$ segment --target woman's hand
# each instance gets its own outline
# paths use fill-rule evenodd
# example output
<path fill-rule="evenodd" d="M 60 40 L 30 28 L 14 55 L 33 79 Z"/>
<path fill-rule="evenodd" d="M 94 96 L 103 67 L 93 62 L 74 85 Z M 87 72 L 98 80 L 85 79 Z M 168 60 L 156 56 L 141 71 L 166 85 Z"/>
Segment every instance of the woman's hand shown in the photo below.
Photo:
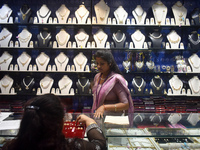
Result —
<path fill-rule="evenodd" d="M 86 127 L 90 125 L 91 124 L 95 123 L 96 125 L 96 122 L 91 118 L 83 114 L 82 114 L 78 116 L 76 120 L 76 122 L 78 122 L 86 125 Z"/>
<path fill-rule="evenodd" d="M 103 105 L 99 107 L 94 114 L 94 117 L 97 118 L 103 118 L 103 116 L 105 109 Z"/>

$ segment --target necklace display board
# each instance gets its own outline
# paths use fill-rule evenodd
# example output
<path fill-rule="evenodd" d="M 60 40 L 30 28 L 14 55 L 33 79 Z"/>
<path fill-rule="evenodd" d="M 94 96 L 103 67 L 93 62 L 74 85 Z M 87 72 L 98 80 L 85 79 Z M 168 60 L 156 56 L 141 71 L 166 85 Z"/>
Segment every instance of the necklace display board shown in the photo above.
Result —
<path fill-rule="evenodd" d="M 87 42 L 89 38 L 89 35 L 83 30 L 85 29 L 80 29 L 78 33 L 78 34 L 75 35 L 75 39 L 77 43 L 79 49 L 80 48 L 85 48 Z"/>
<path fill-rule="evenodd" d="M 28 65 L 30 64 L 31 60 L 31 56 L 25 52 L 23 52 L 17 59 L 17 61 L 19 68 L 20 71 L 27 71 Z"/>
<path fill-rule="evenodd" d="M 200 47 L 200 42 L 199 33 L 198 35 L 197 31 L 193 31 L 192 34 L 188 35 L 188 37 L 190 44 L 191 48 L 195 49 L 199 49 Z"/>
<path fill-rule="evenodd" d="M 58 44 L 59 49 L 60 48 L 66 48 L 66 46 L 70 38 L 70 34 L 69 34 L 63 29 L 62 28 L 59 32 L 59 33 L 56 34 L 56 40 Z"/>
<path fill-rule="evenodd" d="M 21 82 L 21 87 L 22 91 L 19 92 L 25 93 L 27 92 L 30 93 L 36 93 L 36 91 L 33 91 L 33 88 L 35 84 L 35 79 L 34 78 L 30 76 L 27 76 L 23 78 Z"/>
<path fill-rule="evenodd" d="M 132 84 L 133 85 L 135 92 L 135 94 L 144 94 L 144 90 L 146 86 L 146 82 L 145 81 L 142 77 L 138 76 L 137 75 L 134 79 L 133 77 Z"/>
<path fill-rule="evenodd" d="M 185 25 L 185 22 L 187 14 L 187 10 L 182 4 L 180 1 L 177 1 L 172 7 L 172 11 L 175 18 L 175 21 L 176 25 Z"/>
<path fill-rule="evenodd" d="M 100 28 L 97 32 L 97 33 L 94 34 L 93 37 L 96 43 L 98 49 L 99 48 L 104 48 L 105 46 L 106 40 L 107 42 L 108 35 L 101 29 Z"/>
<path fill-rule="evenodd" d="M 50 57 L 43 52 L 41 52 L 39 56 L 36 58 L 36 62 L 38 69 L 38 71 L 46 71 L 47 66 L 50 60 Z"/>
<path fill-rule="evenodd" d="M 42 94 L 49 93 L 50 93 L 52 86 L 54 82 L 53 78 L 52 78 L 47 75 L 42 79 L 40 81 L 40 85 L 42 92 Z"/>
<path fill-rule="evenodd" d="M 39 43 L 39 47 L 48 47 L 49 46 L 49 42 L 51 38 L 51 33 L 50 33 L 46 31 L 44 31 L 40 32 L 37 36 L 37 38 Z"/>
<path fill-rule="evenodd" d="M 117 21 L 117 24 L 125 25 L 127 17 L 128 17 L 128 13 L 126 11 L 123 7 L 124 6 L 120 6 L 114 11 L 114 15 Z"/>
<path fill-rule="evenodd" d="M 149 38 L 151 39 L 152 43 L 152 48 L 161 48 L 163 37 L 162 33 L 158 32 L 160 31 L 155 30 L 154 32 L 149 34 Z"/>
<path fill-rule="evenodd" d="M 75 15 L 77 19 L 79 25 L 80 24 L 85 24 L 87 19 L 89 15 L 89 12 L 85 6 L 86 5 L 81 4 L 83 5 L 80 5 L 78 9 L 75 11 Z"/>
<path fill-rule="evenodd" d="M 66 24 L 68 18 L 70 14 L 70 10 L 64 5 L 66 4 L 62 4 L 56 12 L 55 12 L 58 19 L 58 23 L 61 24 Z"/>
<path fill-rule="evenodd" d="M 10 77 L 7 75 L 5 75 L 0 81 L 0 85 L 1 93 L 4 94 L 10 94 L 10 90 L 13 84 L 14 80 Z"/>
<path fill-rule="evenodd" d="M 11 37 L 12 39 L 12 33 L 10 31 L 9 32 L 7 28 L 3 28 L 0 33 L 0 47 L 8 47 L 8 45 L 10 41 Z"/>
<path fill-rule="evenodd" d="M 158 76 L 154 76 L 151 80 L 150 84 L 153 90 L 153 94 L 162 94 L 165 87 L 165 83 L 164 83 L 162 78 L 161 77 L 157 75 Z"/>
<path fill-rule="evenodd" d="M 173 75 L 173 76 L 169 81 L 169 83 L 173 93 L 173 95 L 180 95 L 183 87 L 183 82 L 179 79 L 177 75 Z"/>
<path fill-rule="evenodd" d="M 177 34 L 175 30 L 172 30 L 167 36 L 167 38 L 170 44 L 171 49 L 179 49 L 179 45 L 181 40 L 181 37 Z"/>
<path fill-rule="evenodd" d="M 145 39 L 145 37 L 140 30 L 136 30 L 131 36 L 131 38 L 134 44 L 135 48 L 143 48 L 144 43 Z"/>
<path fill-rule="evenodd" d="M 199 96 L 200 94 L 200 81 L 198 77 L 199 76 L 195 76 L 189 80 L 188 83 L 190 88 L 192 92 L 192 95 L 195 96 Z"/>
<path fill-rule="evenodd" d="M 195 25 L 200 25 L 200 17 L 199 19 L 200 13 L 200 9 L 199 8 L 195 8 L 192 12 L 191 16 L 194 21 Z"/>
<path fill-rule="evenodd" d="M 6 4 L 4 4 L 0 9 L 0 23 L 8 23 L 8 20 L 12 12 L 12 9 Z"/>
<path fill-rule="evenodd" d="M 11 56 L 7 51 L 4 51 L 0 58 L 0 70 L 8 70 L 8 68 L 13 58 L 12 54 Z"/>
<path fill-rule="evenodd" d="M 38 18 L 38 22 L 44 24 L 42 23 L 47 23 L 48 21 L 49 16 L 51 15 L 51 11 L 47 6 L 46 4 L 43 4 L 40 9 L 36 12 Z"/>
<path fill-rule="evenodd" d="M 68 65 L 69 58 L 62 52 L 60 52 L 58 56 L 54 59 L 57 69 L 57 71 L 65 71 L 66 69 L 67 63 Z"/>
<path fill-rule="evenodd" d="M 142 5 L 137 5 L 136 7 L 132 12 L 133 15 L 136 21 L 137 25 L 143 25 L 145 21 L 147 13 L 146 14 L 146 10 L 145 12 L 142 7 L 140 6 Z"/>
<path fill-rule="evenodd" d="M 188 61 L 192 69 L 192 73 L 193 72 L 199 73 L 200 71 L 200 59 L 198 55 L 196 54 L 191 55 L 188 59 Z"/>
<path fill-rule="evenodd" d="M 110 7 L 106 4 L 104 0 L 100 0 L 94 7 L 95 12 L 97 20 L 97 23 L 100 24 L 107 24 L 107 20 L 110 12 Z"/>
<path fill-rule="evenodd" d="M 32 14 L 32 10 L 31 9 L 28 5 L 24 4 L 24 6 L 23 4 L 18 13 L 19 20 L 20 18 L 20 23 L 28 23 L 31 15 Z"/>
<path fill-rule="evenodd" d="M 81 52 L 79 54 L 74 57 L 73 61 L 77 72 L 80 72 L 78 71 L 83 72 L 84 71 L 85 65 L 86 65 L 88 60 L 86 56 Z"/>
<path fill-rule="evenodd" d="M 32 35 L 26 28 L 22 30 L 21 33 L 19 33 L 17 37 L 18 37 L 18 42 L 19 40 L 20 47 L 28 47 L 29 42 L 32 37 Z"/>
<path fill-rule="evenodd" d="M 76 83 L 78 89 L 78 93 L 81 94 L 89 94 L 90 84 L 90 83 L 89 79 L 85 78 L 86 77 L 81 77 L 81 79 L 80 77 Z"/>
<path fill-rule="evenodd" d="M 125 33 L 124 33 L 120 30 L 119 30 L 115 33 L 113 33 L 112 39 L 114 40 L 116 48 L 123 48 L 124 46 L 124 42 L 125 44 L 126 37 Z"/>
<path fill-rule="evenodd" d="M 71 79 L 66 75 L 65 74 L 62 78 L 62 79 L 59 80 L 58 85 L 61 92 L 61 95 L 67 95 L 71 94 L 69 93 L 73 83 Z"/>
<path fill-rule="evenodd" d="M 167 8 L 160 0 L 158 1 L 152 5 L 152 9 L 156 24 L 157 25 L 165 25 L 165 22 L 167 14 L 168 9 Z"/>

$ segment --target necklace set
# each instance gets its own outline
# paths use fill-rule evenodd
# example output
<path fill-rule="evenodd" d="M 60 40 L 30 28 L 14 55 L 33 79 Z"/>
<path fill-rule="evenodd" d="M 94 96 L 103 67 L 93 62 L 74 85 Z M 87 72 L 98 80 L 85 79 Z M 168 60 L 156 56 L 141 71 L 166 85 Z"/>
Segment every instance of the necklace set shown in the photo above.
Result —
<path fill-rule="evenodd" d="M 182 87 L 182 81 L 179 79 L 173 78 L 171 84 L 172 89 L 176 91 L 180 91 Z M 178 84 L 177 82 L 178 80 Z M 177 86 L 178 86 L 178 87 L 177 88 Z"/>
<path fill-rule="evenodd" d="M 62 61 L 59 60 L 59 57 L 56 58 L 57 61 L 60 65 L 61 68 L 63 63 L 64 64 L 68 58 L 68 57 L 65 56 L 65 59 Z"/>
<path fill-rule="evenodd" d="M 113 38 L 117 43 L 121 43 L 124 39 L 125 38 L 125 34 L 123 32 L 122 37 L 121 39 L 117 39 L 116 34 L 113 33 Z"/>
<path fill-rule="evenodd" d="M 50 36 L 52 34 L 48 33 L 46 37 L 44 38 L 41 32 L 40 31 L 40 36 L 43 41 L 43 45 L 44 45 L 46 41 Z"/>
<path fill-rule="evenodd" d="M 82 92 L 84 92 L 84 88 L 88 85 L 89 81 L 88 79 L 87 82 L 84 84 L 86 85 L 82 85 L 79 79 L 78 82 L 82 89 Z"/>
<path fill-rule="evenodd" d="M 142 80 L 140 85 L 137 84 L 135 80 L 135 77 L 133 80 L 134 85 L 137 87 L 139 92 L 143 91 L 142 90 L 141 87 L 142 87 L 144 83 L 144 79 L 142 77 L 141 80 Z"/>
<path fill-rule="evenodd" d="M 64 20 L 64 18 L 67 14 L 69 11 L 65 6 L 61 7 L 64 9 L 60 9 L 59 8 L 58 13 L 61 18 L 61 20 Z"/>
<path fill-rule="evenodd" d="M 25 20 L 26 19 L 26 15 L 30 12 L 31 8 L 29 8 L 24 14 L 21 9 L 20 7 L 20 12 L 22 15 L 22 19 Z"/>
<path fill-rule="evenodd" d="M 81 56 L 84 57 L 81 59 L 83 59 L 81 63 L 79 60 L 82 60 L 77 57 L 75 59 L 76 62 L 80 67 L 81 70 L 83 65 L 87 59 L 85 56 Z"/>
<path fill-rule="evenodd" d="M 99 38 L 99 37 L 96 33 L 96 36 L 100 43 L 101 45 L 101 43 L 104 39 L 106 36 L 106 34 L 103 34 L 105 35 L 101 38 Z"/>
<path fill-rule="evenodd" d="M 19 57 L 19 61 L 24 67 L 30 59 L 30 56 L 29 56 L 25 54 L 22 54 L 24 55 L 26 55 L 24 56 L 28 58 L 23 62 L 24 58 L 23 56 L 21 55 L 20 59 Z M 22 58 L 22 56 L 23 57 L 23 61 Z"/>
<path fill-rule="evenodd" d="M 156 90 L 160 90 L 160 88 L 161 88 L 163 84 L 163 80 L 161 78 L 157 78 L 160 79 L 160 83 L 159 86 L 156 86 L 156 85 L 153 79 L 151 81 L 153 85 L 156 89 Z"/>
<path fill-rule="evenodd" d="M 41 53 L 39 57 L 37 57 L 37 59 L 38 63 L 42 66 L 46 63 L 49 58 L 46 54 L 42 54 Z M 47 58 L 45 59 L 42 57 L 41 60 L 45 60 L 43 62 L 41 61 L 40 60 L 41 55 L 43 55 L 43 56 Z"/>
<path fill-rule="evenodd" d="M 33 83 L 34 79 L 33 77 L 30 82 L 27 84 L 26 83 L 25 78 L 23 79 L 23 83 L 24 85 L 26 90 L 29 90 L 29 86 Z"/>

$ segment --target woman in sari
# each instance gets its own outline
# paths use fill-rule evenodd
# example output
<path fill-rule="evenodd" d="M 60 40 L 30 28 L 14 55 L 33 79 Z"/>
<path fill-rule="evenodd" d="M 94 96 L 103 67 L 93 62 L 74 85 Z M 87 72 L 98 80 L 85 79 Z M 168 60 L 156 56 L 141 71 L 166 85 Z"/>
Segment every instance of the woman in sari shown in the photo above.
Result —
<path fill-rule="evenodd" d="M 92 89 L 93 95 L 93 101 L 92 112 L 94 112 L 94 117 L 98 118 L 103 117 L 103 114 L 117 114 L 124 113 L 124 111 L 131 113 L 133 112 L 133 104 L 132 100 L 131 95 L 127 86 L 127 82 L 121 74 L 121 72 L 118 67 L 111 52 L 108 50 L 98 50 L 95 55 L 96 65 L 97 63 L 97 68 L 100 72 L 95 76 L 94 81 L 94 85 Z"/>

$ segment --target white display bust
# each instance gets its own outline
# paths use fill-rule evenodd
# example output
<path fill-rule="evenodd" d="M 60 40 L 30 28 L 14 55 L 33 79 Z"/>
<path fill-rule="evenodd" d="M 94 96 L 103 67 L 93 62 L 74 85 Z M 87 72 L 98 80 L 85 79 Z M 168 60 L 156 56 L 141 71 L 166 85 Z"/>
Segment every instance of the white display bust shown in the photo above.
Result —
<path fill-rule="evenodd" d="M 107 20 L 110 12 L 110 7 L 106 4 L 104 0 L 100 0 L 94 7 L 95 13 L 96 13 L 97 23 L 100 24 L 107 24 Z"/>
<path fill-rule="evenodd" d="M 42 23 L 47 23 L 48 19 L 51 14 L 51 10 L 48 10 L 50 9 L 46 6 L 48 5 L 43 4 L 39 10 L 37 12 L 37 16 L 39 21 L 37 22 Z"/>
<path fill-rule="evenodd" d="M 12 9 L 6 4 L 5 4 L 1 7 L 0 12 L 0 23 L 8 23 L 8 20 L 12 12 Z"/>
<path fill-rule="evenodd" d="M 18 34 L 18 40 L 20 44 L 20 47 L 28 47 L 29 42 L 32 37 L 32 35 L 26 28 L 22 30 L 20 34 Z"/>
<path fill-rule="evenodd" d="M 167 14 L 168 9 L 167 8 L 160 0 L 157 1 L 157 2 L 152 5 L 152 9 L 154 16 L 156 24 L 157 25 L 165 25 L 165 22 Z"/>
<path fill-rule="evenodd" d="M 65 69 L 68 63 L 69 59 L 63 52 L 60 52 L 58 56 L 54 59 L 57 69 L 57 71 L 65 71 Z"/>
<path fill-rule="evenodd" d="M 12 54 L 11 56 L 7 51 L 4 51 L 0 58 L 0 70 L 8 70 L 8 68 L 13 58 Z"/>
<path fill-rule="evenodd" d="M 75 35 L 75 39 L 77 43 L 79 49 L 80 48 L 85 48 L 87 42 L 89 38 L 89 35 L 83 30 L 85 29 L 80 29 L 78 34 Z"/>
<path fill-rule="evenodd" d="M 4 94 L 9 94 L 10 92 L 10 90 L 13 84 L 14 80 L 10 77 L 7 75 L 5 75 L 0 81 L 0 85 L 1 93 Z"/>
<path fill-rule="evenodd" d="M 195 76 L 188 81 L 190 89 L 191 89 L 192 93 L 192 95 L 199 96 L 200 94 L 200 81 L 198 77 L 199 76 Z"/>
<path fill-rule="evenodd" d="M 70 39 L 70 35 L 63 29 L 61 29 L 59 33 L 56 34 L 56 40 L 58 44 L 58 47 L 61 48 L 66 48 L 67 43 L 69 40 Z"/>
<path fill-rule="evenodd" d="M 146 15 L 147 15 L 146 11 L 144 11 L 142 7 L 140 6 L 142 5 L 137 5 L 137 6 L 132 12 L 133 15 L 137 23 L 137 25 L 143 25 L 145 21 Z"/>
<path fill-rule="evenodd" d="M 97 48 L 104 48 L 105 46 L 106 40 L 107 42 L 108 35 L 101 29 L 100 28 L 97 32 L 97 33 L 94 34 L 93 37 L 97 45 Z"/>
<path fill-rule="evenodd" d="M 181 37 L 177 34 L 175 30 L 172 30 L 167 36 L 167 38 L 170 44 L 172 50 L 173 49 L 179 49 L 180 41 L 181 41 Z"/>
<path fill-rule="evenodd" d="M 58 19 L 58 23 L 61 24 L 66 24 L 68 18 L 70 14 L 70 11 L 63 3 L 57 11 L 56 10 L 56 15 Z"/>
<path fill-rule="evenodd" d="M 31 60 L 31 56 L 29 55 L 25 52 L 23 52 L 17 59 L 17 61 L 19 68 L 20 71 L 27 71 L 27 69 Z"/>
<path fill-rule="evenodd" d="M 179 79 L 177 75 L 173 75 L 173 76 L 169 81 L 169 83 L 173 92 L 173 95 L 180 95 L 181 93 L 181 91 L 183 87 L 183 82 Z"/>
<path fill-rule="evenodd" d="M 81 51 L 79 54 L 75 56 L 73 60 L 76 70 L 76 72 L 83 72 L 86 64 L 87 64 L 88 59 L 87 58 Z"/>
<path fill-rule="evenodd" d="M 192 68 L 192 72 L 200 73 L 200 59 L 198 55 L 196 54 L 191 55 L 188 59 L 188 61 L 189 63 Z"/>
<path fill-rule="evenodd" d="M 73 83 L 71 79 L 66 75 L 65 75 L 62 77 L 63 78 L 59 80 L 58 85 L 61 92 L 61 95 L 69 95 L 69 92 Z"/>
<path fill-rule="evenodd" d="M 131 36 L 131 38 L 135 46 L 135 48 L 143 48 L 144 43 L 145 39 L 145 37 L 140 30 L 136 30 Z"/>
<path fill-rule="evenodd" d="M 125 9 L 121 6 L 120 6 L 114 11 L 114 15 L 117 21 L 117 24 L 120 24 L 125 25 L 126 20 L 128 16 L 128 14 Z"/>
<path fill-rule="evenodd" d="M 38 71 L 46 71 L 47 66 L 50 60 L 49 56 L 47 55 L 43 52 L 41 52 L 39 56 L 36 58 L 36 62 L 38 69 Z"/>
<path fill-rule="evenodd" d="M 54 82 L 54 80 L 50 77 L 47 75 L 42 79 L 40 81 L 40 86 L 42 90 L 42 94 L 49 93 L 50 93 L 51 88 Z"/>
<path fill-rule="evenodd" d="M 185 22 L 187 14 L 187 10 L 182 4 L 180 1 L 177 1 L 172 7 L 172 11 L 175 18 L 175 21 L 176 25 L 185 25 Z"/>
<path fill-rule="evenodd" d="M 89 16 L 89 12 L 85 6 L 86 5 L 81 4 L 83 5 L 80 5 L 78 9 L 75 11 L 75 15 L 78 21 L 78 24 L 85 24 L 88 16 Z"/>
<path fill-rule="evenodd" d="M 3 28 L 1 32 L 0 33 L 0 47 L 8 47 L 9 42 L 12 37 L 12 34 L 13 33 L 9 32 L 7 28 Z"/>

